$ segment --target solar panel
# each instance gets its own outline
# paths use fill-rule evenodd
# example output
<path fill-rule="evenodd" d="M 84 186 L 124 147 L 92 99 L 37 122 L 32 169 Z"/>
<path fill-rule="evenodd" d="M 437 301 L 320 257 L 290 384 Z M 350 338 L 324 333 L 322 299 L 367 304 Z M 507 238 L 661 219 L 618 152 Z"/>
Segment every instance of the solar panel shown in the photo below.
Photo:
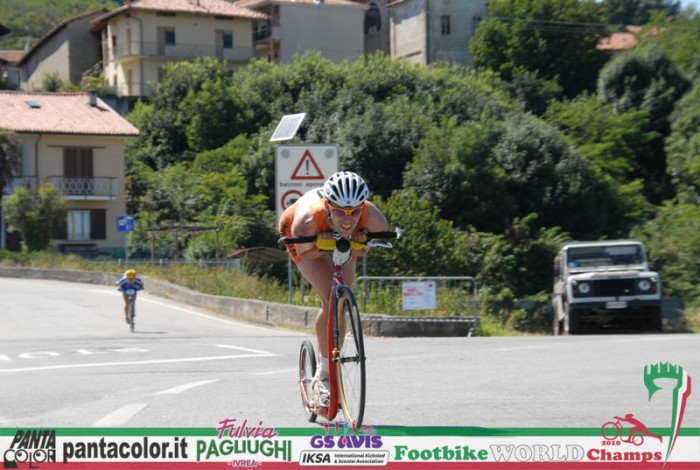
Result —
<path fill-rule="evenodd" d="M 296 134 L 302 122 L 305 117 L 306 113 L 298 113 L 300 114 L 287 115 L 283 116 L 273 134 L 270 140 L 272 142 L 288 140 L 292 139 Z"/>

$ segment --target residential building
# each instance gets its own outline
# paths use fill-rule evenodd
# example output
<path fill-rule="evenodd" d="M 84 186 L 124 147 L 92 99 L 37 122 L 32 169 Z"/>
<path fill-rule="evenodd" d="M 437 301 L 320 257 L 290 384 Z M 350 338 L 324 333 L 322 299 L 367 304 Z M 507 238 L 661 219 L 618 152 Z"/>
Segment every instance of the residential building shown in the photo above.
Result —
<path fill-rule="evenodd" d="M 605 51 L 611 53 L 612 56 L 618 55 L 623 51 L 637 46 L 638 42 L 636 35 L 640 33 L 643 27 L 642 26 L 626 25 L 621 30 L 601 39 L 596 47 L 597 50 Z"/>
<path fill-rule="evenodd" d="M 25 91 L 43 91 L 43 82 L 46 75 L 55 74 L 64 82 L 79 86 L 84 72 L 100 62 L 100 54 L 99 39 L 91 32 L 93 19 L 105 13 L 106 9 L 101 9 L 82 14 L 65 20 L 46 34 L 26 52 L 16 65 L 20 72 L 20 88 Z"/>
<path fill-rule="evenodd" d="M 366 7 L 363 3 L 347 0 L 240 0 L 234 4 L 265 14 L 267 18 L 255 21 L 254 41 L 257 57 L 265 57 L 277 63 L 291 63 L 296 55 L 311 50 L 319 51 L 323 57 L 337 63 L 344 61 L 352 62 L 362 57 L 364 53 L 363 23 Z"/>
<path fill-rule="evenodd" d="M 471 63 L 471 54 L 469 50 L 469 43 L 482 19 L 488 14 L 488 0 L 395 0 L 387 5 L 390 20 L 391 58 L 404 58 L 422 65 L 443 61 L 465 64 Z"/>
<path fill-rule="evenodd" d="M 96 18 L 94 30 L 101 34 L 102 52 L 105 79 L 108 85 L 114 88 L 117 96 L 132 100 L 150 96 L 153 84 L 162 81 L 165 64 L 175 61 L 187 61 L 206 56 L 218 58 L 226 61 L 231 72 L 246 64 L 255 56 L 252 42 L 254 21 L 267 19 L 266 15 L 239 6 L 225 0 L 126 0 L 124 5 Z"/>
<path fill-rule="evenodd" d="M 9 86 L 15 89 L 19 89 L 21 84 L 21 74 L 18 62 L 26 55 L 27 51 L 23 50 L 0 50 L 0 80 L 7 86 Z"/>
<path fill-rule="evenodd" d="M 31 93 L 16 91 L 0 91 L 0 129 L 6 129 L 16 134 L 21 142 L 21 164 L 14 171 L 15 177 L 5 191 L 7 196 L 20 184 L 34 191 L 42 184 L 53 184 L 65 200 L 67 212 L 65 231 L 52 240 L 51 247 L 61 251 L 108 251 L 123 250 L 124 236 L 117 230 L 117 217 L 125 214 L 125 139 L 138 136 L 138 130 L 96 96 L 86 93 Z"/>
<path fill-rule="evenodd" d="M 390 47 L 389 20 L 389 13 L 386 5 L 390 3 L 394 0 L 359 0 L 359 2 L 365 4 L 367 8 L 365 12 L 363 28 L 365 40 L 364 41 L 364 53 L 368 55 L 380 51 L 389 58 L 391 52 Z"/>

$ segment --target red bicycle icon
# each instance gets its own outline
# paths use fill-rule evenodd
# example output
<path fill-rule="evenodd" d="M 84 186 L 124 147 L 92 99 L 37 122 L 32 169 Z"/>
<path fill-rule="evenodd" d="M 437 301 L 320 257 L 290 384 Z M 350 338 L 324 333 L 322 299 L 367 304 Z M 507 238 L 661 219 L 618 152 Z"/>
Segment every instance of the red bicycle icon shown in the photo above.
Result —
<path fill-rule="evenodd" d="M 630 431 L 630 436 L 626 439 L 622 437 L 623 430 L 623 426 L 619 417 L 615 417 L 617 421 L 609 421 L 604 423 L 601 428 L 601 434 L 604 439 L 611 441 L 618 439 L 623 442 L 634 444 L 636 446 L 641 446 L 644 441 L 644 436 L 640 434 L 634 434 Z"/>

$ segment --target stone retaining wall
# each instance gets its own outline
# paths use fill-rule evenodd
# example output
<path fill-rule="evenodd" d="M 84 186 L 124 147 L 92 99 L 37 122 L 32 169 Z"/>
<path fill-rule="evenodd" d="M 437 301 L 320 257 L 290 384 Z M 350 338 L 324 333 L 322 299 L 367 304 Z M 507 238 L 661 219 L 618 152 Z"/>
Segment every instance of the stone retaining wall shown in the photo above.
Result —
<path fill-rule="evenodd" d="M 170 283 L 144 277 L 144 282 L 148 293 L 218 313 L 235 319 L 259 324 L 280 327 L 297 328 L 313 331 L 318 308 L 305 307 L 248 299 L 226 297 L 205 294 Z M 366 335 L 403 337 L 408 336 L 467 336 L 471 326 L 462 319 L 443 319 L 439 321 L 427 321 L 423 319 L 398 318 L 382 315 L 363 315 L 363 331 Z M 122 273 L 13 267 L 0 266 L 0 277 L 43 279 L 92 284 L 113 285 Z"/>

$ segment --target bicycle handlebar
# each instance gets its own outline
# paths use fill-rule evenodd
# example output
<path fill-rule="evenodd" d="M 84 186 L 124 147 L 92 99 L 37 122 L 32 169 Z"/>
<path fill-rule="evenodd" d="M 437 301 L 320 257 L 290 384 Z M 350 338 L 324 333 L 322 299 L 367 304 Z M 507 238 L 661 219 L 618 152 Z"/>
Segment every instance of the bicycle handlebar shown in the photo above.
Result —
<path fill-rule="evenodd" d="M 397 227 L 394 231 L 372 232 L 367 232 L 367 240 L 362 242 L 353 241 L 353 242 L 365 245 L 373 239 L 401 239 L 403 236 L 403 231 Z M 283 245 L 301 243 L 311 243 L 316 241 L 318 237 L 315 235 L 312 236 L 294 237 L 283 237 L 278 240 L 278 243 Z"/>

